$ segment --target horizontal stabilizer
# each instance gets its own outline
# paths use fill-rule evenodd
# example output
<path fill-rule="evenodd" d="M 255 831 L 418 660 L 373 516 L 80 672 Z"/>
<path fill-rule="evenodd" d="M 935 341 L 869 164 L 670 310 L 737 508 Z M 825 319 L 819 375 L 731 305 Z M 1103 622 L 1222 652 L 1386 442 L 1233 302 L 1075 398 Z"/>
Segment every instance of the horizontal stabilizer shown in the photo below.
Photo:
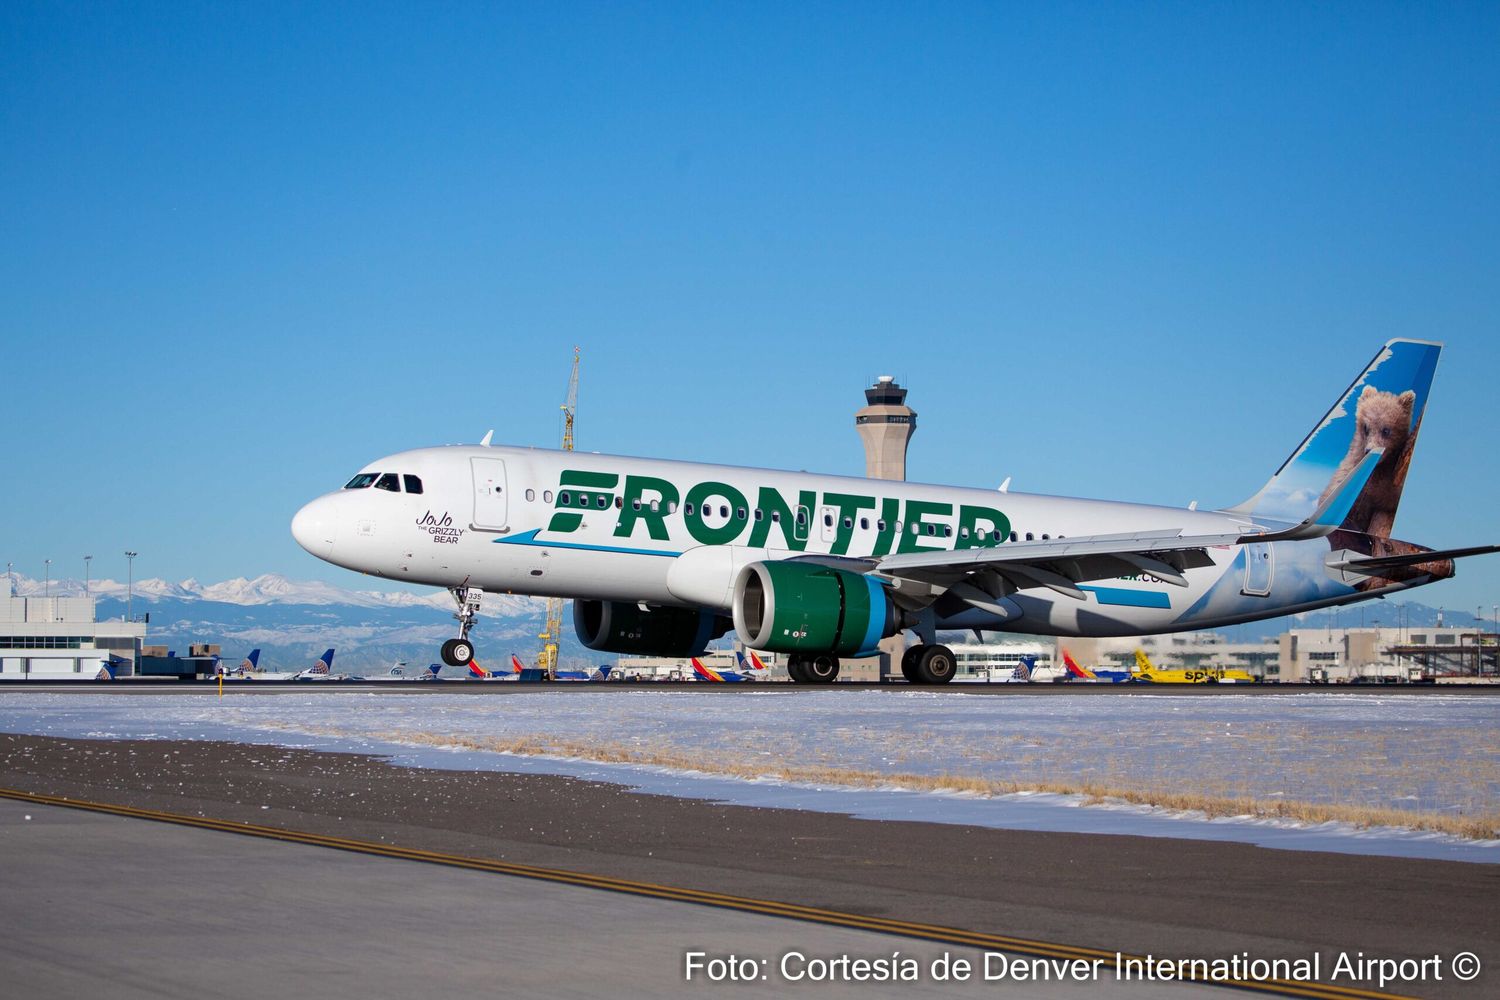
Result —
<path fill-rule="evenodd" d="M 1500 552 L 1500 545 L 1488 545 L 1458 549 L 1427 551 L 1391 556 L 1348 559 L 1330 563 L 1330 568 L 1347 570 L 1364 574 L 1370 574 L 1385 570 L 1427 563 Z"/>

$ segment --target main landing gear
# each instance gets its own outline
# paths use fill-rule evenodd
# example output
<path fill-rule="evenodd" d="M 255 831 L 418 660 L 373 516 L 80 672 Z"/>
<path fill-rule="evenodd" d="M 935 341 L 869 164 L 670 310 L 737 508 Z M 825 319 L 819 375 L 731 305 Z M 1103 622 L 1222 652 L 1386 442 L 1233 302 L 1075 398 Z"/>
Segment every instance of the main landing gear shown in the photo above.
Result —
<path fill-rule="evenodd" d="M 453 615 L 460 625 L 459 637 L 445 641 L 440 649 L 440 657 L 445 664 L 452 666 L 467 666 L 474 660 L 474 648 L 468 637 L 470 630 L 474 624 L 482 602 L 483 590 L 465 585 L 448 588 L 460 610 Z"/>
<path fill-rule="evenodd" d="M 805 684 L 832 684 L 838 677 L 840 666 L 838 658 L 830 654 L 793 654 L 788 658 L 787 665 L 788 673 L 794 683 Z"/>
<path fill-rule="evenodd" d="M 906 680 L 913 684 L 936 685 L 949 683 L 956 674 L 956 659 L 951 649 L 940 644 L 919 644 L 908 648 L 902 658 L 901 671 Z"/>

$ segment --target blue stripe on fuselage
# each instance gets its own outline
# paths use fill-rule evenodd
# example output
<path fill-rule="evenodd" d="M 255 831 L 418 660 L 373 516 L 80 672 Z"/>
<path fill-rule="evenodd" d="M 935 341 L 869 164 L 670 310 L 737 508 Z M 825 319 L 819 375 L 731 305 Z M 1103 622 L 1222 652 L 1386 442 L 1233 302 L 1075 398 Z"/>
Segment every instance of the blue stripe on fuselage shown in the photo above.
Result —
<path fill-rule="evenodd" d="M 513 544 L 595 551 L 656 556 L 676 557 L 683 553 L 675 551 L 655 550 L 607 546 L 537 539 L 540 529 L 535 529 L 512 537 L 492 539 L 495 544 Z"/>
<path fill-rule="evenodd" d="M 1171 605 L 1168 595 L 1162 592 L 1132 590 L 1120 588 L 1079 585 L 1080 590 L 1093 593 L 1099 604 L 1131 607 L 1169 609 Z"/>

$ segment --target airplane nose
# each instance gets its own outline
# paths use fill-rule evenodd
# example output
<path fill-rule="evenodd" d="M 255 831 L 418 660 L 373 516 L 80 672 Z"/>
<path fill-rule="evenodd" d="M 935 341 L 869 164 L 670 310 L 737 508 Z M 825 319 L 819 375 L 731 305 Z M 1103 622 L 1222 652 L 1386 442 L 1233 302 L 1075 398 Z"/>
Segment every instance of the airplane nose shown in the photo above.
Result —
<path fill-rule="evenodd" d="M 319 497 L 301 508 L 294 516 L 291 523 L 291 532 L 297 543 L 307 551 L 320 559 L 328 559 L 336 539 L 336 521 L 333 516 L 332 503 L 328 497 Z"/>

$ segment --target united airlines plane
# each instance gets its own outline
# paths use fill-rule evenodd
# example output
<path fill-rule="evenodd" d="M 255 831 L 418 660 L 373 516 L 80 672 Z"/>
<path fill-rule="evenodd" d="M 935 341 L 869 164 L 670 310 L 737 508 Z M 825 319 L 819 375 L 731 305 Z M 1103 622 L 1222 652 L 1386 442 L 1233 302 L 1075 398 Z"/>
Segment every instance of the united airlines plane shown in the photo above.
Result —
<path fill-rule="evenodd" d="M 458 635 L 441 647 L 444 662 L 463 667 L 475 657 L 470 635 L 483 591 L 571 598 L 577 636 L 588 649 L 690 658 L 733 627 L 745 647 L 785 653 L 794 681 L 825 684 L 838 677 L 840 657 L 871 656 L 882 639 L 910 630 L 919 640 L 903 655 L 902 673 L 915 683 L 946 683 L 955 675 L 954 655 L 936 640 L 939 629 L 1105 637 L 1220 627 L 1383 596 L 1451 577 L 1457 557 L 1500 551 L 1495 545 L 1438 551 L 1390 537 L 1441 345 L 1395 339 L 1385 345 L 1267 483 L 1241 504 L 1213 511 L 636 458 L 493 446 L 451 446 L 406 451 L 371 462 L 341 489 L 316 498 L 295 514 L 291 531 L 302 548 L 335 565 L 393 580 L 448 588 L 457 603 Z"/>

